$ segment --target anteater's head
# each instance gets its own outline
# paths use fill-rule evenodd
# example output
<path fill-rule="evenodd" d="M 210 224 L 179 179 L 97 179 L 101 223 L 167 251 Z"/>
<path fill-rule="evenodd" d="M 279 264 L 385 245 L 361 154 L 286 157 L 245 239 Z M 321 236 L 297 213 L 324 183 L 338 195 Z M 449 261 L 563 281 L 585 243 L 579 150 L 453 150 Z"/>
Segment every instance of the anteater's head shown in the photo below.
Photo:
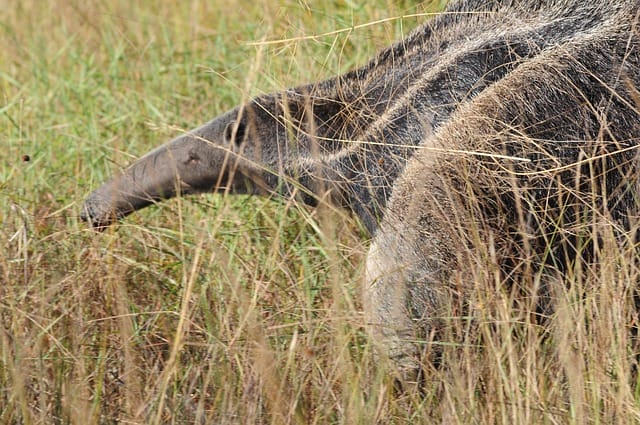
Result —
<path fill-rule="evenodd" d="M 305 201 L 310 202 L 314 197 L 303 176 L 312 172 L 310 164 L 320 164 L 322 156 L 336 147 L 322 141 L 332 139 L 338 126 L 335 118 L 341 107 L 335 102 L 290 91 L 274 95 L 260 97 L 216 118 L 202 126 L 170 141 L 145 155 L 92 193 L 85 202 L 81 213 L 82 219 L 100 229 L 137 210 L 160 200 L 191 193 L 226 191 L 239 194 L 300 193 Z"/>

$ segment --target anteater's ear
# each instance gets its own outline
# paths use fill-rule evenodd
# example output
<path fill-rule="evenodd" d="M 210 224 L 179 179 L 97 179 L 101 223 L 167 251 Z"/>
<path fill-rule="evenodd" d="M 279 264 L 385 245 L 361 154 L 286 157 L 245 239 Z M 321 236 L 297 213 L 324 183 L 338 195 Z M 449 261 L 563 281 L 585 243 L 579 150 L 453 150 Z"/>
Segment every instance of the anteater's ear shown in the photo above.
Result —
<path fill-rule="evenodd" d="M 245 140 L 246 136 L 246 127 L 244 123 L 240 121 L 233 120 L 228 123 L 225 128 L 224 133 L 224 142 L 231 145 L 232 144 L 237 147 L 240 147 Z"/>

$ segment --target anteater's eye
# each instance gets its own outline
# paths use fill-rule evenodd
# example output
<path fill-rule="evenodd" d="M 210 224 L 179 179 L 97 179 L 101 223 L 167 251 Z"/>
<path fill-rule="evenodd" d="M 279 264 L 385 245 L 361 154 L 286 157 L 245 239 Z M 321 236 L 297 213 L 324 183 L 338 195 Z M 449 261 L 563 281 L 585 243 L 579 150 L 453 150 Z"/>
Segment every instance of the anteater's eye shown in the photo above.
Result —
<path fill-rule="evenodd" d="M 234 145 L 239 147 L 245 140 L 246 131 L 244 123 L 236 121 L 230 121 L 227 125 L 224 131 L 225 142 L 230 144 L 233 143 Z"/>

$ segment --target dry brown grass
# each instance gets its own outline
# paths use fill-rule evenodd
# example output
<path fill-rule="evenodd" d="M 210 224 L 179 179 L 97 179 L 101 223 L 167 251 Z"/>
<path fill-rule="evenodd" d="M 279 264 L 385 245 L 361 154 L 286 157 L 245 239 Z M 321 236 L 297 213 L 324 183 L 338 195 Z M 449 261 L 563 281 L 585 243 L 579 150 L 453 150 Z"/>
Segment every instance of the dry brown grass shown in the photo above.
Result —
<path fill-rule="evenodd" d="M 119 166 L 173 135 L 171 127 L 189 128 L 235 105 L 248 96 L 334 75 L 363 61 L 425 18 L 395 20 L 323 38 L 253 46 L 244 42 L 302 37 L 404 14 L 428 11 L 440 5 L 414 5 L 411 1 L 327 2 L 322 5 L 305 2 L 176 2 L 168 0 L 95 2 L 26 0 L 0 3 L 0 159 L 0 245 L 0 424 L 172 423 L 519 423 L 633 423 L 640 420 L 635 350 L 629 326 L 635 323 L 632 295 L 639 277 L 635 250 L 625 251 L 610 241 L 609 256 L 598 266 L 568 277 L 557 294 L 560 307 L 547 328 L 531 322 L 488 269 L 478 268 L 469 315 L 481 320 L 453 319 L 452 334 L 442 342 L 444 367 L 429 371 L 424 397 L 394 395 L 389 366 L 375 361 L 363 329 L 359 290 L 366 243 L 350 218 L 323 209 L 309 210 L 292 203 L 273 203 L 266 200 L 212 196 L 173 201 L 141 212 L 101 235 L 89 230 L 77 218 L 82 198 Z"/>

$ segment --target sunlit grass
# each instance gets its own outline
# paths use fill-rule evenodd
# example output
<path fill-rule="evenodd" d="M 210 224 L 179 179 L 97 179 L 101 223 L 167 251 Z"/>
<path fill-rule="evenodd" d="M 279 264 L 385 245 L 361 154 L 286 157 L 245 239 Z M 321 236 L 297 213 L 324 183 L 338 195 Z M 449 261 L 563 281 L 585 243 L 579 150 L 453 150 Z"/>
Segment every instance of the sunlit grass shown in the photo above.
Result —
<path fill-rule="evenodd" d="M 226 2 L 23 0 L 2 9 L 0 19 L 0 309 L 0 423 L 318 423 L 633 423 L 639 419 L 635 355 L 627 326 L 635 321 L 629 299 L 639 277 L 634 254 L 611 246 L 611 257 L 589 275 L 569 277 L 565 290 L 558 291 L 560 309 L 547 330 L 523 320 L 527 312 L 512 310 L 510 297 L 486 270 L 478 270 L 469 315 L 483 319 L 471 326 L 463 319 L 444 343 L 444 367 L 428 371 L 424 397 L 395 395 L 389 366 L 374 357 L 363 328 L 359 288 L 367 243 L 358 224 L 345 214 L 256 198 L 212 196 L 174 200 L 133 214 L 119 226 L 98 235 L 78 220 L 80 205 L 86 195 L 120 167 L 184 129 L 192 128 L 255 95 L 333 76 L 364 63 L 380 48 L 398 39 L 428 17 L 398 19 L 314 39 L 309 37 L 388 18 L 437 10 L 441 2 L 417 5 L 412 1 L 326 2 Z M 261 41 L 287 39 L 283 43 L 266 44 Z"/>
<path fill-rule="evenodd" d="M 322 423 L 375 417 L 377 410 L 365 407 L 363 375 L 370 361 L 362 331 L 357 287 L 363 250 L 359 228 L 345 216 L 319 220 L 319 212 L 266 200 L 215 196 L 173 201 L 144 211 L 104 234 L 96 234 L 77 220 L 81 202 L 89 191 L 130 160 L 183 130 L 192 128 L 253 95 L 335 75 L 364 62 L 379 48 L 402 36 L 403 30 L 416 25 L 419 19 L 394 20 L 386 24 L 312 41 L 291 41 L 271 46 L 248 43 L 325 33 L 352 25 L 425 10 L 407 3 L 327 4 L 320 7 L 294 2 L 142 2 L 25 1 L 5 9 L 0 16 L 0 131 L 2 167 L 0 174 L 1 265 L 0 308 L 0 423 L 204 422 L 208 423 L 311 422 Z"/>

